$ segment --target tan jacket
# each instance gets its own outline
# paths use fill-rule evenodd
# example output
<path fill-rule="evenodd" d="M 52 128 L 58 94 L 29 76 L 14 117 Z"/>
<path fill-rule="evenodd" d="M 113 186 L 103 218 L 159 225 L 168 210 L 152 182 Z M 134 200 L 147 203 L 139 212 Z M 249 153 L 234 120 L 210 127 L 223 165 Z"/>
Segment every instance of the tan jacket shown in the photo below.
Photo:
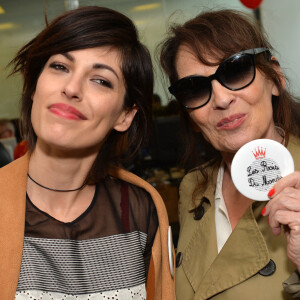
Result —
<path fill-rule="evenodd" d="M 199 171 L 191 172 L 184 177 L 180 187 L 180 195 L 179 216 L 181 228 L 177 251 L 178 259 L 181 251 L 181 263 L 176 270 L 176 294 L 178 300 L 202 299 L 227 300 L 260 300 L 291 299 L 290 295 L 284 292 L 282 284 L 294 271 L 295 267 L 288 259 L 286 253 L 286 241 L 283 233 L 278 238 L 273 235 L 268 224 L 268 218 L 260 214 L 267 202 L 254 202 L 247 210 L 235 228 L 219 254 L 217 252 L 217 247 L 215 221 L 215 212 L 214 195 L 219 164 L 208 170 L 209 176 L 208 185 L 197 193 L 196 201 L 197 205 L 202 198 L 207 198 L 204 204 L 205 212 L 200 220 L 194 220 L 194 214 L 189 212 L 194 206 L 191 200 L 192 194 L 196 187 L 203 179 Z M 288 147 L 294 159 L 296 170 L 300 170 L 300 147 L 299 140 L 291 137 Z M 275 261 L 276 271 L 272 275 L 264 276 L 259 273 L 271 260 Z"/>
<path fill-rule="evenodd" d="M 25 155 L 12 163 L 0 169 L 0 300 L 11 300 L 15 298 L 22 258 L 23 243 L 25 226 L 26 183 L 29 159 L 29 155 Z M 169 226 L 167 213 L 162 199 L 157 191 L 149 184 L 140 178 L 131 173 L 121 169 L 115 168 L 111 168 L 109 173 L 112 176 L 134 184 L 145 189 L 151 195 L 156 207 L 159 221 L 159 227 L 157 232 L 152 250 L 152 254 L 147 282 L 147 299 L 168 300 L 175 300 L 174 278 L 171 276 L 169 264 L 168 245 L 168 228 Z"/>

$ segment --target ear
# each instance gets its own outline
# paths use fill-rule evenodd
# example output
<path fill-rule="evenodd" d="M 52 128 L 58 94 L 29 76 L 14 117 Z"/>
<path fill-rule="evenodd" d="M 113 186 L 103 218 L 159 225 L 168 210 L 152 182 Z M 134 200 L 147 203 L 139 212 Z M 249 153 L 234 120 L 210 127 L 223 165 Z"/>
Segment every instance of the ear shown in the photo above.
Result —
<path fill-rule="evenodd" d="M 271 59 L 273 62 L 273 68 L 280 76 L 281 84 L 284 89 L 286 86 L 285 78 L 283 74 L 279 63 L 276 57 L 274 56 L 272 56 Z M 274 83 L 273 85 L 272 91 L 272 95 L 277 96 L 279 96 L 279 92 L 277 87 Z"/>
<path fill-rule="evenodd" d="M 116 131 L 123 132 L 127 130 L 130 126 L 138 109 L 136 105 L 135 105 L 131 108 L 130 108 L 123 110 L 121 114 L 117 120 L 114 127 L 113 127 Z"/>

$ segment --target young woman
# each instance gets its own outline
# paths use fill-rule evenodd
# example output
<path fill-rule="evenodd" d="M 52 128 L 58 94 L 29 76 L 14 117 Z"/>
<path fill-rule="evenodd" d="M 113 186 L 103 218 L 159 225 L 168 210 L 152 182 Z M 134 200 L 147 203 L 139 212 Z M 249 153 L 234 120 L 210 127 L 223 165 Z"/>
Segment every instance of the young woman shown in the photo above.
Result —
<path fill-rule="evenodd" d="M 89 6 L 67 12 L 53 20 L 41 33 L 21 49 L 13 61 L 15 65 L 14 72 L 21 72 L 24 78 L 21 119 L 23 133 L 29 144 L 29 153 L 0 170 L 0 254 L 0 299 L 147 299 L 174 299 L 173 279 L 169 266 L 168 245 L 168 221 L 165 207 L 157 192 L 148 184 L 134 175 L 116 167 L 121 164 L 121 157 L 127 149 L 136 150 L 147 135 L 151 118 L 151 108 L 153 81 L 151 60 L 148 52 L 138 39 L 135 25 L 125 16 L 111 9 Z"/>

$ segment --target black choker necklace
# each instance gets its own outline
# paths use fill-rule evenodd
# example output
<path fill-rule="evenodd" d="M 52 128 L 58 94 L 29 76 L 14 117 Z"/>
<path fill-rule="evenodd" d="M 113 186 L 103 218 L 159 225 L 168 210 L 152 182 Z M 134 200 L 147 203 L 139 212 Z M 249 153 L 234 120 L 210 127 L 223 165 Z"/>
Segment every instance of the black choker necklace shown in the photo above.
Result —
<path fill-rule="evenodd" d="M 79 190 L 83 188 L 86 184 L 86 182 L 82 183 L 84 184 L 80 186 L 81 187 L 75 189 L 65 190 L 54 189 L 44 186 L 41 184 L 35 181 L 29 174 L 28 172 L 27 174 L 28 178 L 36 184 L 41 187 L 48 190 L 58 192 L 71 192 Z"/>

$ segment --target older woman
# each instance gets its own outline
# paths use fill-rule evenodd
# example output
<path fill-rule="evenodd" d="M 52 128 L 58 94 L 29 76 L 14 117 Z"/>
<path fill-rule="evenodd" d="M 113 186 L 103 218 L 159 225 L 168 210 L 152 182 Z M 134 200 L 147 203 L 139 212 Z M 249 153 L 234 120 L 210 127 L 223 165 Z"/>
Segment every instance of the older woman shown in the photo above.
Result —
<path fill-rule="evenodd" d="M 126 149 L 137 149 L 147 134 L 151 109 L 153 77 L 150 55 L 144 46 L 139 42 L 135 26 L 127 17 L 113 10 L 91 6 L 69 11 L 53 20 L 41 33 L 21 49 L 13 61 L 15 65 L 14 72 L 20 71 L 24 78 L 21 119 L 24 134 L 29 143 L 29 153 L 0 170 L 0 299 L 146 299 L 162 299 L 174 299 L 173 280 L 170 272 L 167 241 L 168 221 L 165 207 L 157 192 L 147 183 L 130 173 L 117 168 Z"/>
<path fill-rule="evenodd" d="M 162 43 L 161 63 L 170 80 L 171 85 L 169 89 L 181 105 L 182 118 L 186 130 L 187 146 L 186 156 L 199 162 L 199 138 L 205 140 L 201 145 L 206 147 L 206 163 L 191 171 L 184 178 L 180 187 L 179 215 L 181 228 L 177 251 L 176 295 L 178 300 L 199 299 L 291 299 L 289 293 L 296 293 L 300 267 L 300 165 L 299 145 L 300 129 L 300 106 L 285 89 L 285 80 L 270 44 L 251 18 L 239 12 L 228 10 L 204 12 L 182 25 L 171 27 L 170 36 Z M 231 176 L 231 166 L 234 155 L 247 142 L 263 138 L 270 139 L 286 145 L 293 157 L 297 171 L 278 181 L 269 193 L 270 202 L 256 202 L 242 195 L 234 185 Z M 296 271 L 285 286 L 285 292 L 282 284 L 294 271 Z M 285 225 L 286 237 L 281 233 L 281 224 Z"/>

